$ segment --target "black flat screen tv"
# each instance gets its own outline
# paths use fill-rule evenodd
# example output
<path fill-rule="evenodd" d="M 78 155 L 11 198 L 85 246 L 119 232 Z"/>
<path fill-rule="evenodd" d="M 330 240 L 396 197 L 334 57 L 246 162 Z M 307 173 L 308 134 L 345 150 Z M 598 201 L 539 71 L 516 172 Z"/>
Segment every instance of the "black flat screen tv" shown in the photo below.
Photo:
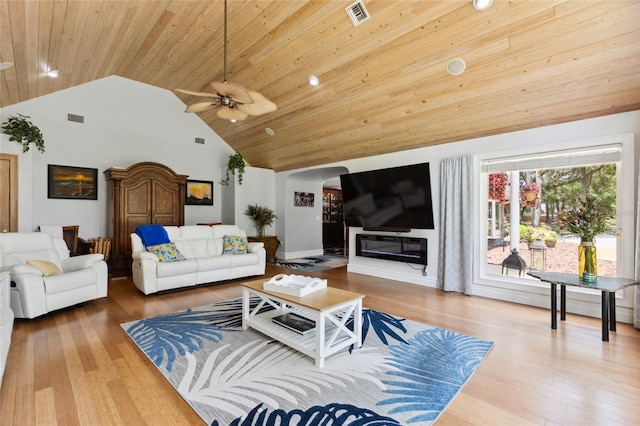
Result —
<path fill-rule="evenodd" d="M 431 192 L 429 162 L 411 165 L 340 175 L 342 191 L 344 216 L 345 224 L 351 227 L 362 227 L 366 230 L 400 232 L 408 232 L 412 229 L 434 229 L 434 222 Z"/>

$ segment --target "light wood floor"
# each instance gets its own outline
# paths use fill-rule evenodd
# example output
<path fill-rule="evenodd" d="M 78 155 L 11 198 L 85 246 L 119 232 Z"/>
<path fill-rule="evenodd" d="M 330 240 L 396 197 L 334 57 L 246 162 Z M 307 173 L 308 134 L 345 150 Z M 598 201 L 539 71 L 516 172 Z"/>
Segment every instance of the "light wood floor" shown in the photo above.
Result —
<path fill-rule="evenodd" d="M 476 373 L 441 416 L 437 425 L 485 424 L 490 425 L 636 425 L 640 418 L 640 332 L 627 324 L 619 324 L 609 343 L 600 341 L 600 320 L 568 314 L 567 322 L 559 322 L 558 331 L 551 330 L 548 310 L 475 297 L 446 293 L 432 289 L 346 272 L 346 268 L 307 274 L 328 278 L 330 285 L 363 293 L 365 306 L 496 342 L 494 347 Z M 123 332 L 120 323 L 241 296 L 240 281 L 197 288 L 161 295 L 143 296 L 128 278 L 110 281 L 109 297 L 32 320 L 16 320 L 8 361 L 0 393 L 0 421 L 2 425 L 118 425 L 197 425 L 203 423 Z M 267 276 L 293 271 L 268 266 Z"/>

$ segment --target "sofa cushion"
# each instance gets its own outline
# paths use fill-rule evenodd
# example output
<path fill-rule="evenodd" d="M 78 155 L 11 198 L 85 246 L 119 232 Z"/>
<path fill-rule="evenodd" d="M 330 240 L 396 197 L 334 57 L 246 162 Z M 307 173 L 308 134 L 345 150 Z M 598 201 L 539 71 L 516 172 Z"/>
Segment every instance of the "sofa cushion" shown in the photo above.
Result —
<path fill-rule="evenodd" d="M 170 243 L 155 245 L 146 247 L 148 251 L 154 253 L 158 257 L 159 261 L 163 262 L 178 261 L 185 260 L 185 258 L 182 254 L 176 247 L 175 243 L 171 242 Z"/>
<path fill-rule="evenodd" d="M 94 287 L 98 279 L 96 271 L 90 268 L 80 270 L 52 276 L 48 276 L 43 278 L 47 296 L 54 294 L 69 292 L 84 287 Z"/>
<path fill-rule="evenodd" d="M 247 238 L 233 235 L 225 235 L 223 239 L 223 254 L 247 254 Z"/>
<path fill-rule="evenodd" d="M 195 274 L 197 270 L 197 263 L 195 259 L 188 259 L 178 262 L 159 262 L 157 265 L 157 277 L 162 278 L 171 277 L 181 275 Z"/>
<path fill-rule="evenodd" d="M 211 231 L 213 235 L 214 239 L 218 239 L 222 240 L 225 235 L 233 235 L 246 237 L 245 231 L 241 229 L 236 225 L 216 225 L 211 227 Z"/>
<path fill-rule="evenodd" d="M 43 274 L 43 276 L 48 276 L 60 274 L 61 270 L 53 263 L 48 261 L 43 260 L 29 259 L 26 263 L 35 267 L 39 269 Z"/>
<path fill-rule="evenodd" d="M 210 226 L 196 225 L 186 225 L 179 228 L 180 232 L 180 239 L 190 240 L 207 239 L 213 238 Z"/>
<path fill-rule="evenodd" d="M 202 239 L 198 240 L 176 240 L 175 244 L 179 251 L 188 259 L 199 258 L 208 256 L 208 240 Z"/>

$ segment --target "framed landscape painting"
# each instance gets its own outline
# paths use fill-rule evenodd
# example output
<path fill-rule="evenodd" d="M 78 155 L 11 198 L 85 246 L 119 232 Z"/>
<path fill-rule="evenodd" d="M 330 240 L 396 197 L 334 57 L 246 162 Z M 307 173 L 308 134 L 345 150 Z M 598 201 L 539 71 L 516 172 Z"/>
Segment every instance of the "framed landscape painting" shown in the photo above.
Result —
<path fill-rule="evenodd" d="M 186 187 L 186 196 L 185 205 L 213 205 L 213 181 L 187 180 Z"/>
<path fill-rule="evenodd" d="M 59 199 L 76 199 L 97 200 L 97 195 L 98 185 L 97 174 L 98 170 L 93 168 L 78 167 L 55 165 L 48 165 L 48 198 Z"/>

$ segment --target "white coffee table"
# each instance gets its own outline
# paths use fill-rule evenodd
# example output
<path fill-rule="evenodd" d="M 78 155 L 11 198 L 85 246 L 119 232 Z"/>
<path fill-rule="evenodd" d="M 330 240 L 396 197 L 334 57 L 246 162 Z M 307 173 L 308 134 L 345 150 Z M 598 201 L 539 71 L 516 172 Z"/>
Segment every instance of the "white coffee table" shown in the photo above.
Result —
<path fill-rule="evenodd" d="M 323 368 L 325 358 L 350 345 L 360 348 L 362 344 L 362 301 L 364 295 L 335 288 L 328 287 L 302 297 L 293 296 L 262 289 L 264 280 L 243 283 L 243 312 L 242 321 L 243 329 L 250 327 L 290 347 L 315 359 L 315 365 L 319 368 Z M 287 312 L 293 312 L 315 321 L 315 330 L 303 335 L 290 330 L 272 322 L 272 318 Z M 259 303 L 252 309 L 250 305 L 250 300 L 254 295 L 260 298 Z M 353 331 L 346 327 L 346 323 L 353 316 L 354 323 Z M 258 313 L 263 307 L 270 305 L 275 309 L 262 313 Z"/>

